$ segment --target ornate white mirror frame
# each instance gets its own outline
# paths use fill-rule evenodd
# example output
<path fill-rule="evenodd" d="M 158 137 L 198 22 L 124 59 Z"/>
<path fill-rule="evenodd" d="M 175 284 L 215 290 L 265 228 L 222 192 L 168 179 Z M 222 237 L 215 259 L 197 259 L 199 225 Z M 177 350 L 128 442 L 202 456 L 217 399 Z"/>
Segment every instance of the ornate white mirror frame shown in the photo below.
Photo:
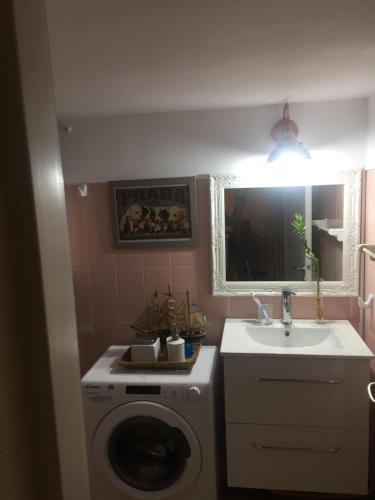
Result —
<path fill-rule="evenodd" d="M 342 281 L 322 281 L 321 288 L 321 294 L 327 296 L 358 296 L 359 269 L 357 248 L 360 242 L 360 219 L 361 179 L 362 169 L 348 170 L 339 170 L 331 168 L 319 169 L 314 168 L 285 171 L 285 167 L 277 167 L 267 165 L 250 175 L 242 176 L 220 175 L 210 177 L 211 225 L 212 271 L 212 295 L 229 296 L 248 295 L 251 290 L 264 295 L 269 295 L 280 292 L 283 287 L 289 286 L 300 295 L 315 295 L 316 283 L 312 281 L 226 281 L 225 215 L 224 190 L 230 188 L 270 187 L 287 186 L 303 186 L 344 184 L 343 229 L 343 268 Z"/>

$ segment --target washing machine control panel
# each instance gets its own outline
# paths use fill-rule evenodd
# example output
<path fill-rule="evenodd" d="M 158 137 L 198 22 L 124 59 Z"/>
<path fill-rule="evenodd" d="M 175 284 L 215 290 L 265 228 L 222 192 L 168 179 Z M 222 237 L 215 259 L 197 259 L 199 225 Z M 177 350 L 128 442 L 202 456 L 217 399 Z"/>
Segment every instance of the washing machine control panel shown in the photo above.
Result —
<path fill-rule="evenodd" d="M 149 400 L 154 401 L 188 401 L 193 403 L 199 401 L 207 401 L 207 385 L 186 384 L 176 385 L 172 384 L 162 385 L 116 384 L 99 384 L 85 384 L 83 390 L 86 399 L 103 399 L 114 398 L 127 401 Z"/>
<path fill-rule="evenodd" d="M 139 400 L 143 397 L 148 400 L 162 400 L 166 401 L 171 400 L 188 400 L 192 402 L 207 399 L 207 386 L 195 385 L 125 385 L 124 390 L 126 399 L 133 400 Z"/>
<path fill-rule="evenodd" d="M 149 385 L 151 386 L 135 385 L 126 385 L 125 387 L 125 391 L 127 395 L 160 395 L 161 393 L 161 386 L 157 386 Z"/>

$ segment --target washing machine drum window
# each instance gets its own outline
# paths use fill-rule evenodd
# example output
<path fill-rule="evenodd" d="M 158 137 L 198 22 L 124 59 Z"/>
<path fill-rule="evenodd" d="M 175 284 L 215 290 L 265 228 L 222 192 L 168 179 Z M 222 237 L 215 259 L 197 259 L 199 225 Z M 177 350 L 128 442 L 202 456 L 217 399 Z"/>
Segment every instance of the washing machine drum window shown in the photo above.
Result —
<path fill-rule="evenodd" d="M 143 416 L 138 416 L 127 419 L 115 427 L 108 441 L 108 455 L 112 468 L 121 479 L 135 489 L 150 491 L 163 490 L 175 483 L 184 471 L 186 461 L 191 453 L 188 441 L 181 430 L 153 417 Z"/>
<path fill-rule="evenodd" d="M 92 473 L 97 479 L 103 492 L 108 490 L 108 498 L 122 498 L 138 500 L 174 500 L 181 497 L 191 490 L 199 478 L 202 464 L 202 455 L 199 440 L 189 422 L 179 414 L 165 405 L 150 401 L 134 401 L 117 406 L 103 417 L 92 437 Z M 104 499 L 105 495 L 101 493 L 97 498 Z"/>

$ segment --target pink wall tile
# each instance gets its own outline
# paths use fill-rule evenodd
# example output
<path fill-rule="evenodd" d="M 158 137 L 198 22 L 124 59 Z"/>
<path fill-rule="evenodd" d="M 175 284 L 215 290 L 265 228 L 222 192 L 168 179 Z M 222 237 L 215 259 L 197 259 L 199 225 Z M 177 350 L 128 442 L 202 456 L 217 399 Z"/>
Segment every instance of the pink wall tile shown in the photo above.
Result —
<path fill-rule="evenodd" d="M 117 268 L 117 279 L 118 293 L 121 294 L 137 294 L 137 295 L 145 293 L 144 277 L 144 272 L 143 268 Z"/>
<path fill-rule="evenodd" d="M 219 321 L 215 320 L 207 319 L 206 324 L 206 333 L 205 344 L 208 345 L 220 345 L 224 325 L 224 321 Z"/>
<path fill-rule="evenodd" d="M 354 328 L 358 331 L 359 331 L 359 312 L 358 301 L 357 297 L 351 297 L 350 300 L 350 320 Z"/>
<path fill-rule="evenodd" d="M 141 250 L 117 250 L 115 253 L 115 262 L 118 267 L 143 267 L 143 254 Z"/>
<path fill-rule="evenodd" d="M 142 312 L 145 307 L 146 302 L 144 295 L 118 295 L 119 320 L 123 322 L 133 322 L 137 317 Z"/>
<path fill-rule="evenodd" d="M 92 348 L 94 347 L 93 338 L 93 327 L 91 323 L 92 322 L 88 323 L 78 323 L 77 325 L 77 329 L 79 348 Z"/>
<path fill-rule="evenodd" d="M 93 322 L 114 322 L 118 320 L 118 316 L 117 295 L 99 295 L 97 296 L 92 296 L 92 300 Z"/>
<path fill-rule="evenodd" d="M 86 240 L 82 236 L 82 232 L 74 236 L 74 231 L 69 231 L 70 243 L 70 251 L 72 263 L 72 268 L 81 268 L 88 267 L 89 263 L 89 257 L 88 246 Z"/>
<path fill-rule="evenodd" d="M 168 291 L 168 285 L 172 285 L 172 276 L 170 267 L 150 267 L 144 269 L 145 286 L 145 290 L 146 294 L 151 294 L 157 289 L 159 293 L 163 293 Z"/>
<path fill-rule="evenodd" d="M 351 306 L 351 297 L 342 297 L 339 301 L 333 297 L 324 297 L 322 300 L 323 314 L 325 319 L 330 319 L 334 320 L 337 319 L 348 319 L 350 314 Z"/>
<path fill-rule="evenodd" d="M 277 319 L 281 318 L 282 312 L 282 300 L 281 296 L 261 296 L 260 298 L 263 304 L 272 304 L 273 306 L 273 319 Z"/>
<path fill-rule="evenodd" d="M 115 254 L 110 242 L 103 242 L 99 240 L 93 240 L 88 243 L 89 259 L 89 264 L 91 268 L 115 267 Z"/>
<path fill-rule="evenodd" d="M 78 324 L 83 323 L 90 323 L 92 319 L 91 310 L 91 296 L 87 295 L 76 295 L 75 298 L 76 316 Z"/>
<path fill-rule="evenodd" d="M 179 294 L 184 294 L 188 290 L 192 301 L 200 302 L 200 297 L 199 276 L 197 268 L 189 267 L 172 267 L 172 289 L 174 293 Z"/>
<path fill-rule="evenodd" d="M 89 294 L 90 292 L 89 277 L 89 273 L 88 269 L 73 269 L 73 277 L 74 293 L 77 295 Z"/>
<path fill-rule="evenodd" d="M 371 170 L 366 172 L 366 211 L 365 234 L 365 242 L 370 243 L 375 243 L 375 170 Z M 375 305 L 372 308 L 365 311 L 364 324 L 364 336 L 366 341 L 370 348 L 375 352 Z M 365 273 L 365 298 L 370 293 L 375 294 L 375 262 L 370 261 L 369 257 L 364 257 Z M 373 362 L 374 370 L 374 380 L 375 378 L 375 362 Z"/>
<path fill-rule="evenodd" d="M 186 292 L 182 294 L 180 294 L 174 293 L 174 296 L 177 304 L 178 304 L 186 300 Z M 151 296 L 146 296 L 148 301 L 148 297 L 151 299 Z M 189 294 L 189 299 L 191 299 L 190 295 Z"/>
<path fill-rule="evenodd" d="M 372 308 L 365 310 L 365 315 L 364 313 L 366 329 L 365 334 L 366 341 L 370 344 L 374 345 L 375 341 L 375 319 Z"/>
<path fill-rule="evenodd" d="M 205 256 L 200 253 L 199 260 L 198 264 L 196 268 L 199 275 L 199 285 L 203 296 L 211 296 L 212 284 L 211 275 L 211 271 L 210 262 L 208 258 L 206 263 Z"/>
<path fill-rule="evenodd" d="M 104 268 L 100 269 L 91 269 L 90 272 L 91 286 L 92 294 L 97 295 L 102 295 L 106 294 L 113 295 L 117 293 L 115 270 L 114 268 Z"/>
<path fill-rule="evenodd" d="M 135 331 L 130 327 L 130 323 L 128 322 L 120 322 L 118 326 L 119 330 L 119 339 L 120 345 L 130 345 L 135 333 Z"/>
<path fill-rule="evenodd" d="M 198 249 L 193 249 L 191 250 L 178 250 L 172 252 L 172 261 L 171 259 L 172 266 L 178 267 L 185 266 L 195 267 L 198 263 Z"/>
<path fill-rule="evenodd" d="M 120 340 L 118 326 L 117 322 L 105 322 L 101 323 L 93 323 L 93 329 L 94 349 L 100 349 L 103 351 L 112 345 L 118 345 Z"/>
<path fill-rule="evenodd" d="M 170 251 L 166 250 L 162 251 L 154 250 L 145 250 L 143 253 L 143 262 L 145 267 L 167 267 L 171 265 L 171 255 Z"/>
<path fill-rule="evenodd" d="M 82 198 L 78 198 L 76 192 L 76 186 L 66 186 L 65 192 L 66 194 L 66 205 L 68 226 L 70 243 L 70 249 L 73 268 L 81 268 L 88 267 L 88 256 L 87 233 L 84 202 L 83 204 Z"/>
<path fill-rule="evenodd" d="M 228 297 L 216 297 L 205 295 L 202 300 L 202 308 L 205 313 L 207 317 L 214 321 L 221 321 L 231 315 L 231 299 Z"/>
<path fill-rule="evenodd" d="M 297 296 L 292 298 L 292 313 L 293 317 L 298 318 L 316 318 L 316 302 L 314 297 L 299 297 Z M 324 308 L 324 303 L 323 306 Z"/>
<path fill-rule="evenodd" d="M 93 348 L 89 348 L 83 347 L 84 348 L 80 348 L 80 368 L 81 376 L 83 376 L 91 367 L 95 361 L 96 359 Z"/>
<path fill-rule="evenodd" d="M 74 196 L 75 198 L 75 193 L 77 192 L 77 188 L 76 185 L 70 184 L 65 184 L 64 188 L 65 194 L 65 198 L 67 206 L 67 210 L 71 208 L 73 201 Z"/>
<path fill-rule="evenodd" d="M 231 297 L 231 318 L 253 318 L 257 317 L 258 311 L 257 305 L 255 303 L 250 297 Z"/>

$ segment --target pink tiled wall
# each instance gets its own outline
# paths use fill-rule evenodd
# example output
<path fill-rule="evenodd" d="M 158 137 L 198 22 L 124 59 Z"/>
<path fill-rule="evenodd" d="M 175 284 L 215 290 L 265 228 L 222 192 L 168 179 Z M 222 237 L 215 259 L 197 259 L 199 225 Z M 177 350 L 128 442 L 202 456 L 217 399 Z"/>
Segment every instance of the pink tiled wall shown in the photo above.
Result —
<path fill-rule="evenodd" d="M 364 242 L 371 244 L 375 244 L 375 170 L 367 171 L 366 180 L 366 206 L 365 211 L 366 217 Z M 375 306 L 365 311 L 364 326 L 364 333 L 366 342 L 374 353 L 375 351 Z M 372 262 L 367 256 L 364 260 L 365 270 L 365 298 L 370 293 L 375 294 L 375 262 Z M 375 362 L 372 363 L 373 378 L 375 378 Z"/>
<path fill-rule="evenodd" d="M 256 305 L 246 297 L 213 297 L 210 293 L 210 249 L 209 196 L 208 179 L 198 178 L 198 197 L 200 245 L 195 248 L 151 250 L 114 250 L 112 245 L 109 194 L 107 183 L 89 184 L 87 198 L 77 198 L 77 185 L 66 185 L 66 196 L 75 292 L 76 308 L 82 372 L 86 371 L 96 358 L 111 344 L 127 344 L 134 333 L 129 326 L 141 310 L 156 287 L 161 293 L 170 285 L 177 296 L 189 289 L 192 298 L 202 305 L 207 317 L 207 344 L 219 344 L 225 317 L 256 317 Z M 354 300 L 349 298 L 324 298 L 323 304 L 325 317 L 333 319 L 355 319 L 357 310 Z M 293 302 L 293 314 L 294 318 L 314 317 L 314 299 L 309 297 L 294 297 Z M 267 302 L 274 302 L 274 317 L 280 317 L 281 311 L 280 297 L 266 298 Z"/>
<path fill-rule="evenodd" d="M 370 244 L 375 243 L 375 170 L 366 171 L 366 188 L 365 211 L 365 232 L 363 241 Z M 370 464 L 369 473 L 370 485 L 373 490 L 375 483 L 375 405 L 370 402 Z M 364 338 L 371 350 L 375 353 L 375 306 L 365 311 L 364 322 Z M 370 261 L 369 257 L 364 257 L 365 274 L 365 298 L 370 293 L 375 294 L 375 262 Z M 375 381 L 375 361 L 371 362 L 371 378 Z"/>

